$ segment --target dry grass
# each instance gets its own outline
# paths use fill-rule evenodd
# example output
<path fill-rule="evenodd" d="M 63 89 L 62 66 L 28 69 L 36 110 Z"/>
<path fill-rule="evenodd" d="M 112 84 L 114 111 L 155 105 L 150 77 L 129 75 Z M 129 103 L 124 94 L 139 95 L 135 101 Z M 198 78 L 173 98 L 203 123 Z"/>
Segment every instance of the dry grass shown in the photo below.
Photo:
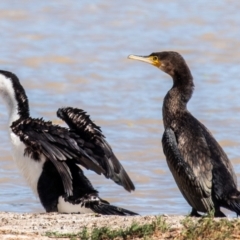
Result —
<path fill-rule="evenodd" d="M 59 238 L 68 238 L 72 240 L 77 239 L 85 240 L 92 239 L 90 240 L 95 240 L 120 239 L 126 240 L 131 239 L 146 239 L 155 235 L 159 233 L 163 233 L 167 231 L 169 227 L 166 223 L 166 221 L 161 217 L 156 217 L 156 220 L 152 221 L 152 223 L 148 224 L 141 225 L 136 222 L 135 222 L 129 227 L 123 230 L 124 229 L 113 230 L 109 228 L 105 227 L 99 228 L 94 228 L 90 231 L 88 231 L 85 227 L 82 232 L 71 234 L 72 233 L 66 234 L 61 234 L 54 232 L 49 232 L 46 234 L 48 237 Z"/>
<path fill-rule="evenodd" d="M 89 214 L 84 215 L 74 214 L 42 213 L 38 214 L 4 213 L 0 213 L 0 239 L 6 239 L 17 240 L 21 239 L 42 240 L 54 240 L 56 239 L 65 240 L 69 239 L 74 240 L 80 239 L 85 240 L 89 239 L 96 240 L 106 240 L 110 239 L 121 240 L 139 239 L 143 240 L 165 240 L 170 239 L 183 240 L 188 239 L 205 240 L 240 239 L 240 219 L 214 219 L 212 215 L 200 218 L 195 218 L 180 216 L 136 216 L 132 217 L 110 216 L 105 216 Z"/>
<path fill-rule="evenodd" d="M 51 238 L 67 238 L 73 240 L 78 239 L 85 240 L 89 239 L 96 240 L 108 240 L 112 239 L 119 240 L 142 239 L 165 239 L 188 240 L 221 240 L 240 239 L 240 220 L 236 219 L 235 220 L 221 219 L 215 219 L 210 216 L 206 217 L 203 217 L 199 219 L 187 217 L 182 221 L 182 227 L 178 228 L 173 228 L 161 217 L 157 217 L 153 222 L 149 224 L 139 225 L 138 223 L 134 223 L 128 228 L 124 230 L 112 230 L 106 227 L 100 228 L 95 228 L 90 231 L 86 229 L 76 234 L 69 234 L 47 233 L 47 236 Z"/>

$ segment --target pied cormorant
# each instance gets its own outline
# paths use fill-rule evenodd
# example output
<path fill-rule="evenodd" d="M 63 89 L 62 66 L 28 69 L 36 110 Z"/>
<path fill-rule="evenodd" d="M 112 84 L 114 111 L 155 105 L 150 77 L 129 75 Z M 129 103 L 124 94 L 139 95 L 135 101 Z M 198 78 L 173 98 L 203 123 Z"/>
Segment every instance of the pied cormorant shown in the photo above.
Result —
<path fill-rule="evenodd" d="M 132 182 L 124 169 L 113 153 L 110 146 L 106 141 L 99 127 L 95 125 L 85 113 L 81 110 L 68 108 L 64 109 L 59 109 L 57 115 L 67 122 L 70 129 L 58 126 L 44 120 L 30 117 L 28 101 L 25 91 L 16 75 L 10 72 L 4 71 L 0 71 L 0 95 L 6 104 L 9 114 L 9 131 L 12 144 L 13 157 L 19 169 L 34 192 L 39 198 L 43 206 L 47 212 L 80 213 L 90 213 L 92 212 L 109 215 L 135 215 L 135 213 L 124 209 L 113 206 L 98 196 L 98 193 L 84 174 L 81 167 L 95 171 L 98 174 L 103 174 L 117 183 L 123 186 L 128 191 L 134 190 L 134 186 Z"/>

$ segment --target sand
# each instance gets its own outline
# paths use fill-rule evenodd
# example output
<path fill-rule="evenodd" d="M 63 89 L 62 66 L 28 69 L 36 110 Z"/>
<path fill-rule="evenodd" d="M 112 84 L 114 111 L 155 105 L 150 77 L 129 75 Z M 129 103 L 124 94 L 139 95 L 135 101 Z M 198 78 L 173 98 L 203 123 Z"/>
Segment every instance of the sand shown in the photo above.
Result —
<path fill-rule="evenodd" d="M 58 239 L 56 238 L 50 238 L 45 235 L 49 232 L 68 233 L 76 233 L 80 232 L 85 226 L 89 229 L 97 228 L 106 226 L 112 229 L 125 228 L 131 226 L 134 221 L 140 224 L 151 223 L 157 216 L 135 216 L 131 217 L 109 216 L 98 215 L 88 214 L 69 214 L 47 213 L 14 213 L 2 212 L 0 215 L 0 240 L 6 239 L 10 240 L 25 239 L 37 239 L 41 240 L 50 239 Z M 163 216 L 167 223 L 171 224 L 173 228 L 181 228 L 181 221 L 185 216 Z"/>

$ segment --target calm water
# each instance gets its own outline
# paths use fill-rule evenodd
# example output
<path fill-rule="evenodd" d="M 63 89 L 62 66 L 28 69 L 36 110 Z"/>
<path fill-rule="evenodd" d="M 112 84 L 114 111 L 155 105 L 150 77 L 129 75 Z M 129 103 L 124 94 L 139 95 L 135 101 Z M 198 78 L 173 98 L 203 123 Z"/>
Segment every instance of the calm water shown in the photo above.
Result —
<path fill-rule="evenodd" d="M 1 30 L 0 59 L 1 69 L 13 71 L 18 75 L 28 94 L 32 116 L 58 121 L 55 113 L 58 107 L 69 105 L 85 109 L 102 129 L 112 147 L 130 175 L 136 186 L 136 191 L 130 194 L 112 182 L 89 171 L 85 171 L 102 197 L 115 204 L 143 214 L 186 214 L 191 210 L 178 190 L 166 164 L 161 145 L 161 138 L 163 131 L 161 107 L 162 101 L 172 82 L 168 75 L 149 65 L 126 59 L 129 54 L 147 55 L 154 51 L 175 50 L 183 54 L 192 71 L 195 82 L 195 92 L 188 106 L 190 111 L 209 128 L 229 156 L 240 180 L 240 137 L 239 133 L 240 111 L 240 29 L 240 16 L 238 12 L 240 2 L 228 0 L 209 3 L 209 1 L 159 1 L 155 0 L 149 1 L 140 0 L 135 2 L 102 0 L 90 2 L 86 0 L 71 2 L 66 0 L 52 1 L 9 0 L 0 2 L 0 26 Z M 1 138 L 0 151 L 0 211 L 29 212 L 43 212 L 43 209 L 17 170 L 12 160 L 7 129 L 7 118 L 5 106 L 0 104 L 0 134 Z"/>

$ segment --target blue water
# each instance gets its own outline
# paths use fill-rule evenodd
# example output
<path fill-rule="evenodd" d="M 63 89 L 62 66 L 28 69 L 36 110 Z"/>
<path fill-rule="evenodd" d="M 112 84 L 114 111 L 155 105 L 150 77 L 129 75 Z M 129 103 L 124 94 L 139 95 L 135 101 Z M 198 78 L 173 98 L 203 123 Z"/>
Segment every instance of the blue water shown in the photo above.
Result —
<path fill-rule="evenodd" d="M 154 51 L 173 50 L 181 53 L 190 67 L 195 80 L 195 92 L 188 106 L 193 115 L 206 125 L 223 147 L 231 160 L 238 176 L 240 175 L 240 138 L 239 134 L 240 106 L 240 77 L 240 50 L 239 46 L 240 32 L 240 16 L 238 12 L 240 2 L 236 1 L 176 1 L 112 1 L 102 0 L 90 2 L 86 0 L 71 2 L 65 0 L 51 1 L 10 0 L 0 2 L 0 27 L 1 31 L 0 52 L 0 68 L 11 71 L 17 74 L 26 90 L 29 98 L 32 116 L 57 121 L 56 110 L 62 106 L 72 106 L 85 109 L 102 129 L 112 147 L 130 175 L 136 186 L 136 191 L 130 194 L 109 180 L 88 171 L 84 171 L 99 191 L 101 197 L 115 204 L 143 214 L 187 214 L 190 208 L 179 192 L 166 164 L 161 145 L 161 138 L 163 131 L 161 107 L 163 98 L 172 84 L 170 77 L 149 65 L 126 59 L 129 54 L 147 55 Z M 5 106 L 0 104 L 0 134 L 1 138 L 0 151 L 0 211 L 25 212 L 44 212 L 43 208 L 20 175 L 11 158 L 11 151 L 7 128 L 7 116 Z"/>

